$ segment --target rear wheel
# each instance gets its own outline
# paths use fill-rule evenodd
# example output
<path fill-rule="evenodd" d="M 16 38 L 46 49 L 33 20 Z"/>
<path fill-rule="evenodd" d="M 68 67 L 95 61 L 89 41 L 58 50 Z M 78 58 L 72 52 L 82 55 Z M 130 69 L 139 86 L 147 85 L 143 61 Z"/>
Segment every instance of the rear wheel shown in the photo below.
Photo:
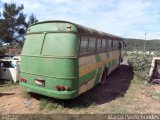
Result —
<path fill-rule="evenodd" d="M 103 85 L 105 84 L 105 81 L 107 77 L 107 73 L 108 73 L 107 69 L 104 69 L 101 79 L 101 80 L 100 84 Z"/>

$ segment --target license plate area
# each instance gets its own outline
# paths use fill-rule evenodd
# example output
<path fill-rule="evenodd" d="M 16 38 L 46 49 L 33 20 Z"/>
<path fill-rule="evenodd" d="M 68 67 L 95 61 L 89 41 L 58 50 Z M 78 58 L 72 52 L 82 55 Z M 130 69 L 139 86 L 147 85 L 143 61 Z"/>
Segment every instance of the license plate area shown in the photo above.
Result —
<path fill-rule="evenodd" d="M 44 88 L 45 84 L 45 80 L 35 79 L 34 81 L 36 85 L 41 86 L 43 86 Z"/>

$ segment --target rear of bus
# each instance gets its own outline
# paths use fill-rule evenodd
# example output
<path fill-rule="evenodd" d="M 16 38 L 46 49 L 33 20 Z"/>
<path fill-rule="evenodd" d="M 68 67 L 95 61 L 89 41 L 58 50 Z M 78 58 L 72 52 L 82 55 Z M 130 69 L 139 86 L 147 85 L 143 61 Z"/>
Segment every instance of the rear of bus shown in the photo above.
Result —
<path fill-rule="evenodd" d="M 50 21 L 46 22 L 42 22 L 34 24 L 30 26 L 27 32 L 25 43 L 22 51 L 21 58 L 21 75 L 20 84 L 26 88 L 28 92 L 31 92 L 36 93 L 55 98 L 62 99 L 70 99 L 75 98 L 78 94 L 78 72 L 77 49 L 79 37 L 76 33 L 77 29 L 75 25 L 65 22 Z"/>

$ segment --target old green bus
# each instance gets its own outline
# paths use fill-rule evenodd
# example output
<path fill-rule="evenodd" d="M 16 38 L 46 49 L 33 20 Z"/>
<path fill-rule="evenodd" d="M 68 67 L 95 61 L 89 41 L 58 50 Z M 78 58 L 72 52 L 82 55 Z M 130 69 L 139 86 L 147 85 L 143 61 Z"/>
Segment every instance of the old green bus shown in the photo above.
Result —
<path fill-rule="evenodd" d="M 119 66 L 123 56 L 124 49 L 124 43 L 123 38 L 110 34 L 102 32 L 89 28 L 73 23 L 65 21 L 46 21 L 40 22 L 34 24 L 29 27 L 27 33 L 25 43 L 22 51 L 21 58 L 21 75 L 20 84 L 26 88 L 28 92 L 31 92 L 60 99 L 72 99 L 85 92 L 89 90 L 99 83 L 103 84 L 105 81 L 107 75 L 108 75 Z"/>

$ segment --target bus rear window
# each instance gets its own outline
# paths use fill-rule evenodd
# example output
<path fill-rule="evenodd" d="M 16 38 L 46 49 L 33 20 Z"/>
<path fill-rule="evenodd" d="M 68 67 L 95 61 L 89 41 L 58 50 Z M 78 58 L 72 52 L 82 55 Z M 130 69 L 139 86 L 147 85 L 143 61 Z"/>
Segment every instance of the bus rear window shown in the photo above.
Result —
<path fill-rule="evenodd" d="M 44 34 L 31 34 L 27 35 L 23 49 L 22 54 L 29 55 L 39 55 L 41 51 L 41 49 L 44 37 Z"/>
<path fill-rule="evenodd" d="M 51 56 L 76 56 L 77 54 L 77 46 L 78 42 L 77 38 L 78 39 L 76 34 L 68 33 L 47 33 L 45 37 L 44 43 L 43 44 L 42 53 L 41 53 L 42 55 Z"/>

